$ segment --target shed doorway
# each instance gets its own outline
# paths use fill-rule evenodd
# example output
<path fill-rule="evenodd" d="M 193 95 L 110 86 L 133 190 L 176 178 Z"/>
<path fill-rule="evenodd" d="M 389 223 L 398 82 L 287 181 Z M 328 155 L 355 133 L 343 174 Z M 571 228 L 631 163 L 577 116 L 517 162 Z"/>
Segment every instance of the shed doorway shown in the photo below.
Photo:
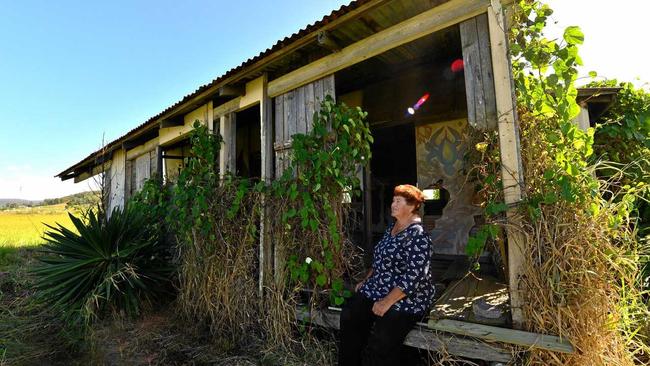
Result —
<path fill-rule="evenodd" d="M 236 113 L 236 138 L 235 146 L 236 150 L 236 174 L 238 177 L 260 179 L 261 175 L 261 124 L 260 107 L 259 104 Z"/>

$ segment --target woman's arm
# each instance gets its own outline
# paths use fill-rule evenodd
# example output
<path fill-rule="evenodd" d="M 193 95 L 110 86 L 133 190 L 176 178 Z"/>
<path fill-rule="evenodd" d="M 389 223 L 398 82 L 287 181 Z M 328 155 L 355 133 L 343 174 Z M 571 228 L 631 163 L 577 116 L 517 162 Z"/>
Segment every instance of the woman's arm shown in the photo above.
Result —
<path fill-rule="evenodd" d="M 363 280 L 356 284 L 355 288 L 355 292 L 358 292 L 359 289 L 363 284 L 373 273 L 373 268 L 371 268 L 364 278 Z"/>
<path fill-rule="evenodd" d="M 407 296 L 399 287 L 394 287 L 389 293 L 389 294 L 382 299 L 374 303 L 372 310 L 374 314 L 381 317 L 390 309 L 390 307 L 398 301 Z"/>

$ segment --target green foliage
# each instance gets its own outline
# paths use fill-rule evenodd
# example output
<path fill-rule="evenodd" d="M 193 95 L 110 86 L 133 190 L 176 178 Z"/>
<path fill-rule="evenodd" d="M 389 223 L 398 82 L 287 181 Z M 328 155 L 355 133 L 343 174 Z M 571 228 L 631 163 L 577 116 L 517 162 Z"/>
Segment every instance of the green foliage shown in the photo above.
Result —
<path fill-rule="evenodd" d="M 184 233 L 190 232 L 194 229 L 207 236 L 211 229 L 211 223 L 208 217 L 209 197 L 219 184 L 218 157 L 219 148 L 222 141 L 220 136 L 209 132 L 207 127 L 195 120 L 194 129 L 190 138 L 191 148 L 190 157 L 185 159 L 185 165 L 178 177 L 177 183 L 173 189 L 172 196 L 173 203 L 170 207 L 171 213 L 168 217 L 168 222 L 177 232 Z"/>
<path fill-rule="evenodd" d="M 598 175 L 609 182 L 608 187 L 609 194 L 614 195 L 618 194 L 620 204 L 638 217 L 637 232 L 640 241 L 650 242 L 650 93 L 644 89 L 635 87 L 632 83 L 612 80 L 589 83 L 589 87 L 617 87 L 621 88 L 611 106 L 601 118 L 597 126 L 594 138 L 594 146 L 595 156 L 610 163 L 598 171 Z M 645 289 L 650 291 L 650 262 L 648 256 L 640 258 L 644 268 L 643 281 Z M 629 220 L 624 214 L 613 216 L 610 220 L 612 226 L 629 224 Z"/>
<path fill-rule="evenodd" d="M 167 204 L 166 221 L 176 238 L 179 255 L 179 299 L 180 309 L 187 319 L 202 324 L 206 324 L 226 350 L 245 343 L 251 333 L 256 331 L 263 318 L 250 316 L 259 312 L 261 302 L 258 295 L 259 253 L 259 231 L 263 183 L 228 175 L 220 180 L 218 168 L 218 154 L 222 140 L 220 136 L 212 133 L 208 128 L 196 121 L 190 136 L 191 150 L 168 199 L 158 200 Z"/>
<path fill-rule="evenodd" d="M 597 126 L 594 145 L 595 155 L 601 159 L 619 164 L 618 166 L 611 169 L 602 169 L 598 174 L 606 178 L 614 177 L 620 186 L 628 185 L 632 186 L 638 183 L 650 184 L 650 93 L 642 88 L 636 88 L 632 83 L 613 80 L 598 82 L 589 83 L 590 87 L 621 87 L 613 104 L 601 118 Z M 619 166 L 623 169 L 623 175 L 619 177 Z"/>
<path fill-rule="evenodd" d="M 577 67 L 583 63 L 578 53 L 578 46 L 584 42 L 584 36 L 579 27 L 573 26 L 566 28 L 562 40 L 554 40 L 544 37 L 543 30 L 552 11 L 548 6 L 535 2 L 527 2 L 521 1 L 515 16 L 515 22 L 528 25 L 523 27 L 517 27 L 512 30 L 512 61 L 518 105 L 524 118 L 531 118 L 545 123 L 538 123 L 534 128 L 541 129 L 544 140 L 538 142 L 548 147 L 546 152 L 555 162 L 543 173 L 547 184 L 529 196 L 529 208 L 534 212 L 538 209 L 540 204 L 551 204 L 560 200 L 571 202 L 583 202 L 588 197 L 595 197 L 598 193 L 598 183 L 587 166 L 590 157 L 593 153 L 593 128 L 586 131 L 580 129 L 571 121 L 579 114 L 580 109 L 576 101 L 577 91 L 574 83 L 577 77 Z"/>
<path fill-rule="evenodd" d="M 71 214 L 69 214 L 77 233 L 61 225 L 49 227 L 49 231 L 44 234 L 47 241 L 42 250 L 43 256 L 38 258 L 41 263 L 33 272 L 37 278 L 36 288 L 40 291 L 39 296 L 55 310 L 64 314 L 71 320 L 87 322 L 107 311 L 120 312 L 124 311 L 129 315 L 139 314 L 144 304 L 149 303 L 159 294 L 169 289 L 169 281 L 172 269 L 168 263 L 166 247 L 160 243 L 157 230 L 149 230 L 146 216 L 132 206 L 127 206 L 125 210 L 115 209 L 108 220 L 104 221 L 99 220 L 94 212 L 88 212 L 86 223 Z"/>
<path fill-rule="evenodd" d="M 366 165 L 371 157 L 370 145 L 373 141 L 368 123 L 366 121 L 367 113 L 358 108 L 350 108 L 343 104 L 338 104 L 328 95 L 321 105 L 321 109 L 314 114 L 313 130 L 307 135 L 299 134 L 293 136 L 292 149 L 293 153 L 289 167 L 280 178 L 273 183 L 272 190 L 276 199 L 289 198 L 290 206 L 281 216 L 287 230 L 301 230 L 317 234 L 318 239 L 313 242 L 317 247 L 310 248 L 310 253 L 295 253 L 289 257 L 287 264 L 291 280 L 311 288 L 326 288 L 331 290 L 331 302 L 339 306 L 350 293 L 343 288 L 343 283 L 340 277 L 342 273 L 342 240 L 341 203 L 344 194 L 356 195 L 360 193 L 360 182 L 356 174 L 359 168 Z"/>
<path fill-rule="evenodd" d="M 500 231 L 500 226 L 493 224 L 488 224 L 481 226 L 477 233 L 469 237 L 466 248 L 466 252 L 468 256 L 477 258 L 482 253 L 488 239 L 497 239 Z"/>

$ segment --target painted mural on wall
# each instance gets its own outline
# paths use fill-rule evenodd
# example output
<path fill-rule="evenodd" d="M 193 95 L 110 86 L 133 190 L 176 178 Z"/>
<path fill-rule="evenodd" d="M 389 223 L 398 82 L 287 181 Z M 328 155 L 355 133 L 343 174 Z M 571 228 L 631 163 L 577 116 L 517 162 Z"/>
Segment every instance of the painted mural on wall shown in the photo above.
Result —
<path fill-rule="evenodd" d="M 452 121 L 433 123 L 415 127 L 416 141 L 418 185 L 422 190 L 432 186 L 442 180 L 442 185 L 449 193 L 449 201 L 443 210 L 442 216 L 435 220 L 435 227 L 431 232 L 435 253 L 461 255 L 465 253 L 465 247 L 471 228 L 475 225 L 474 216 L 480 214 L 481 210 L 471 203 L 474 192 L 474 186 L 466 182 L 466 178 L 463 173 L 463 158 L 467 147 L 466 142 L 468 124 L 466 118 Z"/>

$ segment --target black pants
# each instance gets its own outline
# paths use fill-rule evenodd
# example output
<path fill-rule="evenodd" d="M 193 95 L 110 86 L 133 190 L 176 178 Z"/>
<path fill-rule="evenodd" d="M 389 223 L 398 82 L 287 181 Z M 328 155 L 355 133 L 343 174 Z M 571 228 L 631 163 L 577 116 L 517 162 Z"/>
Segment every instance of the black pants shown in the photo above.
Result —
<path fill-rule="evenodd" d="M 400 355 L 401 346 L 406 336 L 421 317 L 406 313 L 396 311 L 391 308 L 381 318 L 372 313 L 373 301 L 360 294 L 356 293 L 347 300 L 341 314 L 340 323 L 339 366 L 355 366 L 362 365 L 366 366 L 391 365 L 403 365 Z"/>

